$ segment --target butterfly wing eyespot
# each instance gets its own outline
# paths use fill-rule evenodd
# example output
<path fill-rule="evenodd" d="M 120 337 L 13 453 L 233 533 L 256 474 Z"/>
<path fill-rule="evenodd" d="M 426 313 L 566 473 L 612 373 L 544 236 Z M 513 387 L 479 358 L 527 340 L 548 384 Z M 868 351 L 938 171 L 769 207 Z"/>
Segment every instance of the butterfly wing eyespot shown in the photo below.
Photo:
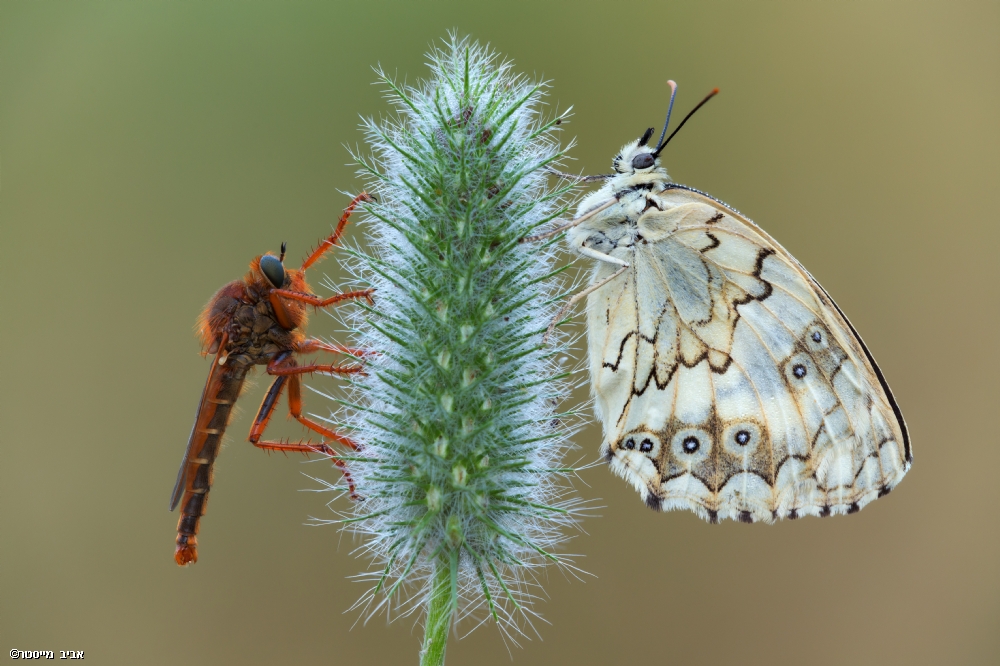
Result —
<path fill-rule="evenodd" d="M 657 496 L 660 476 L 661 441 L 658 435 L 639 429 L 622 437 L 618 444 L 609 448 L 610 455 L 608 459 L 613 471 L 630 480 L 645 499 L 650 494 Z"/>
<path fill-rule="evenodd" d="M 713 459 L 713 436 L 709 430 L 700 428 L 681 428 L 671 436 L 670 455 L 668 459 L 676 468 L 708 475 L 706 470 L 699 469 L 704 463 L 709 462 Z"/>
<path fill-rule="evenodd" d="M 758 423 L 748 420 L 730 422 L 723 427 L 721 440 L 727 462 L 736 463 L 742 468 L 750 468 L 754 467 L 752 459 L 755 455 L 766 454 L 762 449 L 762 444 L 766 445 L 766 431 Z"/>
<path fill-rule="evenodd" d="M 644 456 L 654 460 L 658 458 L 660 451 L 660 440 L 658 435 L 640 429 L 629 433 L 620 440 L 620 444 L 612 448 L 627 452 L 633 452 Z"/>
<path fill-rule="evenodd" d="M 881 374 L 859 336 L 828 295 L 789 253 L 752 222 L 710 196 L 663 181 L 663 189 L 653 188 L 656 207 L 645 207 L 645 198 L 621 198 L 604 218 L 635 220 L 599 250 L 630 265 L 622 276 L 588 295 L 588 343 L 592 387 L 612 469 L 633 484 L 648 504 L 665 510 L 686 508 L 715 523 L 724 517 L 745 522 L 770 522 L 777 518 L 853 513 L 894 488 L 913 461 L 904 421 Z M 594 285 L 617 269 L 605 261 L 595 268 Z M 611 189 L 628 185 L 628 173 L 611 180 Z"/>

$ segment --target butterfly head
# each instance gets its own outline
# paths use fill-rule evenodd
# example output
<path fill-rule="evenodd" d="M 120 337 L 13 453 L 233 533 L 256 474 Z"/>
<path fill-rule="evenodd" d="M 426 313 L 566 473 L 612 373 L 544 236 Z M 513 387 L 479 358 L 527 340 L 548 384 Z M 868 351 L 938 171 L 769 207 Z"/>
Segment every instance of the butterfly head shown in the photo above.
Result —
<path fill-rule="evenodd" d="M 672 91 L 665 124 L 658 140 L 654 145 L 649 144 L 655 130 L 649 127 L 640 138 L 624 146 L 613 161 L 614 173 L 611 177 L 617 181 L 615 189 L 619 189 L 622 185 L 634 187 L 641 184 L 667 180 L 667 172 L 659 163 L 659 155 L 681 128 L 694 113 L 718 92 L 717 87 L 690 111 L 670 135 L 666 136 L 677 88 L 673 81 L 667 81 Z"/>
<path fill-rule="evenodd" d="M 612 167 L 614 171 L 613 180 L 620 181 L 627 181 L 627 186 L 633 186 L 667 179 L 667 171 L 660 164 L 655 145 L 649 145 L 649 140 L 655 129 L 649 128 L 640 138 L 625 145 L 619 152 L 613 160 Z"/>

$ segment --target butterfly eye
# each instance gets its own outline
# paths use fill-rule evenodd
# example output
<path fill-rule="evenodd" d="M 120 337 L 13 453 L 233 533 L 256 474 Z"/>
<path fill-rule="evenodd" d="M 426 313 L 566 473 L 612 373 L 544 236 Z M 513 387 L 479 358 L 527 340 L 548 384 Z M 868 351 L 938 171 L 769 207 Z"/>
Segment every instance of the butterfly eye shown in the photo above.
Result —
<path fill-rule="evenodd" d="M 636 170 L 644 169 L 652 167 L 655 160 L 651 153 L 644 152 L 635 156 L 632 160 L 632 168 Z"/>

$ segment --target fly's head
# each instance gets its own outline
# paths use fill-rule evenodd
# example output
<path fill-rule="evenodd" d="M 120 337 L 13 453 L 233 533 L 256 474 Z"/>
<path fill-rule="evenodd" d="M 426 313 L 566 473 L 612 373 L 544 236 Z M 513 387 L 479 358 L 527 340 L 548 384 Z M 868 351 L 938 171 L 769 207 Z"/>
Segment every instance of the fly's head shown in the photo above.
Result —
<path fill-rule="evenodd" d="M 311 293 L 311 289 L 304 279 L 302 271 L 285 267 L 283 262 L 285 255 L 286 244 L 282 243 L 280 256 L 269 253 L 256 257 L 250 264 L 251 271 L 246 278 L 248 296 L 251 301 L 270 304 L 271 312 L 260 313 L 276 321 L 278 326 L 286 331 L 304 327 L 307 319 L 307 310 L 305 305 L 300 301 L 282 296 L 272 292 L 278 289 L 306 294 Z M 256 327 L 263 328 L 263 323 Z"/>
<path fill-rule="evenodd" d="M 255 272 L 261 283 L 267 283 L 272 288 L 287 288 L 289 280 L 289 276 L 283 265 L 283 261 L 285 254 L 286 244 L 283 242 L 281 246 L 281 254 L 277 257 L 270 253 L 265 254 L 255 259 L 251 265 L 251 269 Z"/>

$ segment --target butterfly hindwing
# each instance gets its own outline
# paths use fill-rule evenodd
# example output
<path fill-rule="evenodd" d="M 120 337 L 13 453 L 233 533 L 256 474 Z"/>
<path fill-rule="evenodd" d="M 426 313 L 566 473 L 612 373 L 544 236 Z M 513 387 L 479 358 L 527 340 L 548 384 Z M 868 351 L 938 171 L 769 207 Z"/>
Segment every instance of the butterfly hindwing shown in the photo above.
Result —
<path fill-rule="evenodd" d="M 853 512 L 892 489 L 908 469 L 911 457 L 902 419 L 885 382 L 856 332 L 822 288 L 781 246 L 739 213 L 700 193 L 667 182 L 663 170 L 656 169 L 647 187 L 616 191 L 614 181 L 593 197 L 617 196 L 621 204 L 602 213 L 574 233 L 572 241 L 630 263 L 627 271 L 588 296 L 588 334 L 592 388 L 605 432 L 603 451 L 613 469 L 633 483 L 649 506 L 664 510 L 687 508 L 712 521 L 727 517 L 747 522 Z M 618 267 L 602 261 L 594 274 L 595 283 L 613 274 Z"/>

